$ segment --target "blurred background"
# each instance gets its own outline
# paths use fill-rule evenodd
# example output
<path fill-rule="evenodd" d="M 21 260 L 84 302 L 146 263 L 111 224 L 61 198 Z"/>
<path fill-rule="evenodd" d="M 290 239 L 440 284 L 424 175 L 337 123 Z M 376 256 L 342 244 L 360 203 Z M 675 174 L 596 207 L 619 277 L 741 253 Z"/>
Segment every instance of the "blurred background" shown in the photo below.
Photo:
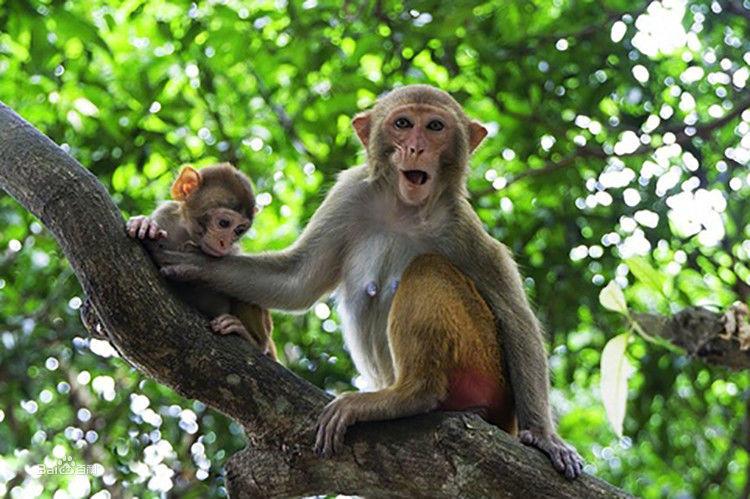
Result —
<path fill-rule="evenodd" d="M 515 0 L 490 2 L 281 0 L 244 2 L 232 0 L 0 1 L 0 98 L 91 170 L 108 189 L 126 217 L 149 212 L 165 197 L 178 166 L 231 161 L 254 179 L 262 209 L 244 247 L 248 252 L 282 248 L 293 242 L 340 171 L 364 159 L 349 119 L 395 85 L 426 82 L 451 92 L 491 133 L 473 158 L 469 186 L 472 203 L 491 234 L 508 245 L 517 256 L 530 295 L 547 330 L 551 356 L 553 400 L 561 434 L 582 452 L 592 473 L 642 497 L 736 497 L 749 494 L 749 375 L 709 366 L 633 335 L 626 354 L 633 367 L 622 438 L 608 424 L 599 391 L 601 350 L 608 340 L 628 330 L 628 322 L 599 304 L 599 292 L 612 280 L 623 288 L 631 310 L 669 314 L 691 304 L 722 308 L 750 294 L 750 89 L 750 1 Z M 8 195 L 0 196 L 0 494 L 12 497 L 223 497 L 222 463 L 245 443 L 240 427 L 197 402 L 185 400 L 132 369 L 104 342 L 89 340 L 78 318 L 82 290 L 50 234 Z M 287 367 L 319 386 L 338 391 L 357 385 L 352 363 L 344 350 L 333 302 L 321 302 L 305 315 L 275 315 L 275 339 Z M 34 476 L 31 466 L 62 461 L 103 466 L 90 474 Z"/>

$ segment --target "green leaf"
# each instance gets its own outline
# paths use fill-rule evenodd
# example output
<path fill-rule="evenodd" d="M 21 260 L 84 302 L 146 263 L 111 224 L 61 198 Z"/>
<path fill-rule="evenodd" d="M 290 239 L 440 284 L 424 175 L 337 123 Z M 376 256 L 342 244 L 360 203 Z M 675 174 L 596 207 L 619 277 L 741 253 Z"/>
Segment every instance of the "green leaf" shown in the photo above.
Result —
<path fill-rule="evenodd" d="M 652 267 L 648 260 L 643 257 L 632 257 L 625 260 L 624 261 L 637 280 L 647 286 L 663 295 L 665 294 L 665 289 L 667 282 L 666 277 Z"/>
<path fill-rule="evenodd" d="M 620 287 L 616 283 L 615 281 L 611 281 L 608 285 L 599 292 L 599 303 L 606 309 L 625 315 L 627 314 L 627 304 L 623 293 Z"/>
<path fill-rule="evenodd" d="M 600 364 L 601 374 L 601 380 L 600 384 L 601 396 L 610 425 L 618 437 L 622 437 L 623 422 L 626 413 L 627 391 L 627 380 L 634 371 L 626 356 L 627 345 L 630 337 L 630 333 L 623 333 L 609 340 L 602 352 Z"/>

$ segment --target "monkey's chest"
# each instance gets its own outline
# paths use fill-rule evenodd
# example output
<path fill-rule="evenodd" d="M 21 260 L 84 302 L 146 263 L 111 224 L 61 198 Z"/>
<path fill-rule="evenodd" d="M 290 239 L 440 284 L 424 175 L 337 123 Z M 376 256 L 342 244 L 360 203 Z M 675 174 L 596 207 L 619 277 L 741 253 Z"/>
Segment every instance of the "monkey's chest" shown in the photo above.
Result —
<path fill-rule="evenodd" d="M 387 337 L 387 322 L 392 300 L 403 272 L 415 256 L 428 252 L 429 248 L 423 241 L 408 238 L 402 235 L 385 233 L 363 238 L 352 245 L 349 258 L 344 264 L 344 273 L 341 285 L 337 291 L 337 303 L 342 322 L 345 342 L 356 366 L 367 382 L 374 388 L 380 388 L 393 382 L 393 367 Z"/>

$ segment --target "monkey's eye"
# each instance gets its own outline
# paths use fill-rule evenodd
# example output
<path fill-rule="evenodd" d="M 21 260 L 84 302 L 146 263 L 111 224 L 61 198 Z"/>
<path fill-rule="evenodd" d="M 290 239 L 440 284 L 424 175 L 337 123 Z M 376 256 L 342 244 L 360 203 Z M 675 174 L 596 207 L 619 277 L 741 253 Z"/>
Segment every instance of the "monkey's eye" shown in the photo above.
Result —
<path fill-rule="evenodd" d="M 411 121 L 406 118 L 402 117 L 400 117 L 394 122 L 394 126 L 397 128 L 401 129 L 406 128 L 410 128 L 412 125 Z"/>
<path fill-rule="evenodd" d="M 438 120 L 432 120 L 427 124 L 427 128 L 430 130 L 435 131 L 439 131 L 443 129 L 444 125 L 442 121 Z"/>
<path fill-rule="evenodd" d="M 246 231 L 246 227 L 242 226 L 237 226 L 239 227 L 235 228 L 234 232 L 236 236 L 240 236 Z"/>
<path fill-rule="evenodd" d="M 225 219 L 220 219 L 218 223 L 221 228 L 228 228 L 231 224 L 231 222 L 229 220 Z"/>

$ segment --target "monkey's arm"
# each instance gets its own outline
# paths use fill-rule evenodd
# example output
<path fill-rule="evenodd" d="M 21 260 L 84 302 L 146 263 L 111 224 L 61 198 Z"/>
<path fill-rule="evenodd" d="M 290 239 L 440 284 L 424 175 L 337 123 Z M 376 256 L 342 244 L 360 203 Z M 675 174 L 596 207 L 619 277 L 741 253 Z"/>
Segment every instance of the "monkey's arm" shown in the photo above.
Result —
<path fill-rule="evenodd" d="M 164 275 L 171 280 L 184 281 L 198 280 L 205 283 L 210 287 L 235 299 L 271 309 L 302 310 L 309 308 L 327 292 L 331 292 L 341 279 L 342 264 L 345 255 L 348 225 L 350 219 L 351 185 L 352 175 L 341 177 L 331 190 L 299 238 L 290 248 L 277 252 L 270 252 L 253 255 L 227 256 L 219 259 L 196 254 L 168 251 L 156 257 Z"/>
<path fill-rule="evenodd" d="M 514 395 L 520 432 L 519 437 L 523 443 L 534 446 L 548 454 L 555 467 L 569 478 L 578 477 L 582 468 L 582 460 L 575 450 L 557 437 L 552 420 L 549 401 L 549 383 L 547 359 L 541 327 L 527 299 L 520 274 L 508 249 L 486 233 L 478 218 L 467 203 L 460 218 L 462 222 L 456 230 L 463 232 L 455 241 L 472 241 L 472 244 L 459 247 L 448 247 L 448 258 L 474 281 L 480 293 L 487 302 L 495 318 L 509 378 Z"/>

